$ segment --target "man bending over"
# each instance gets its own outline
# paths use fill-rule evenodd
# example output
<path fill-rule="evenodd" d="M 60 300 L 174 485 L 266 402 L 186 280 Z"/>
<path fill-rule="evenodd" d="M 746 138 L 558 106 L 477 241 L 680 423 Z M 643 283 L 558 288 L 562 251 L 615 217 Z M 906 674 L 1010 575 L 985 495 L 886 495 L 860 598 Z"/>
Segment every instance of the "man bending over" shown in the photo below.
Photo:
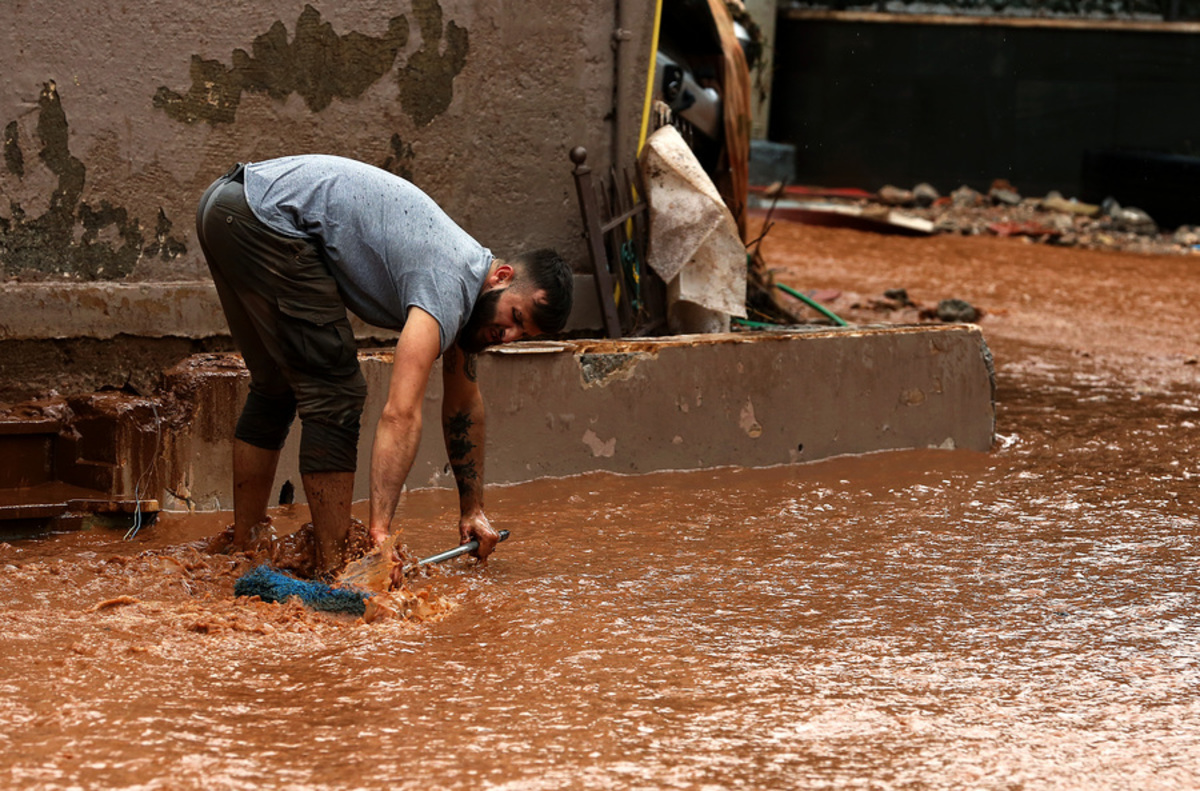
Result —
<path fill-rule="evenodd" d="M 237 423 L 233 452 L 234 500 L 233 549 L 250 549 L 264 524 L 280 452 L 296 413 L 301 417 L 300 470 L 312 517 L 318 574 L 334 573 L 342 566 L 350 518 L 360 421 L 367 390 L 346 308 L 370 324 L 399 331 L 388 397 L 377 427 L 371 456 L 369 535 L 379 545 L 385 540 L 420 440 L 423 396 L 435 359 L 443 356 L 443 430 L 460 497 L 460 541 L 479 540 L 478 556 L 485 559 L 499 540 L 483 509 L 484 414 L 475 374 L 475 355 L 486 346 L 561 331 L 573 305 L 570 267 L 553 251 L 539 250 L 501 261 L 460 228 L 418 187 L 383 170 L 341 157 L 307 154 L 236 166 L 207 189 L 198 207 L 197 232 L 234 340 L 251 374 L 250 392 Z"/>

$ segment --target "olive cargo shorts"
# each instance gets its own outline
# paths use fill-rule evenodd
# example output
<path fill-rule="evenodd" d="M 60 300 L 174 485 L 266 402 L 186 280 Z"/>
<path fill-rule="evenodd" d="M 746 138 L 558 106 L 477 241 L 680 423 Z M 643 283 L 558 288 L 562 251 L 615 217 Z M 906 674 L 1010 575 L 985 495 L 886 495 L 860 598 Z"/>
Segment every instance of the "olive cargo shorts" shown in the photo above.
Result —
<path fill-rule="evenodd" d="M 297 411 L 301 419 L 300 473 L 355 471 L 361 415 L 367 388 L 358 364 L 357 349 L 344 304 L 320 248 L 307 238 L 285 236 L 269 228 L 256 217 L 245 201 L 241 165 L 237 165 L 206 189 L 197 212 L 197 233 L 233 337 L 251 374 L 250 393 L 237 424 L 235 437 L 259 448 L 281 449 Z"/>

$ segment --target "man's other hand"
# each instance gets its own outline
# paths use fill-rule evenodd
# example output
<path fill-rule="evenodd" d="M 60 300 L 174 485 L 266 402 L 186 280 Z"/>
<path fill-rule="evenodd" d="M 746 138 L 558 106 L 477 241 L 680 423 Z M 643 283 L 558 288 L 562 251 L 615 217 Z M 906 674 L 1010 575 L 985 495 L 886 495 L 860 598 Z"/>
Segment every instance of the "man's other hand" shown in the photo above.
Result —
<path fill-rule="evenodd" d="M 473 540 L 478 540 L 479 548 L 470 554 L 484 563 L 494 549 L 499 540 L 499 533 L 493 529 L 487 517 L 481 510 L 473 514 L 463 516 L 460 520 L 460 545 L 465 544 Z"/>

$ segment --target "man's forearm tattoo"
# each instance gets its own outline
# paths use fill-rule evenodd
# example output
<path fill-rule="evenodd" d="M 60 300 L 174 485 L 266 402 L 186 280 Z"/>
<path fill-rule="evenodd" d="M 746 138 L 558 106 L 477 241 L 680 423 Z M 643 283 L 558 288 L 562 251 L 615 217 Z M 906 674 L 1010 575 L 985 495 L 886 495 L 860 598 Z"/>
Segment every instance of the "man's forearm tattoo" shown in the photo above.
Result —
<path fill-rule="evenodd" d="M 477 374 L 476 367 L 477 355 L 472 353 L 463 353 L 463 367 L 466 378 L 473 382 L 477 381 Z"/>
<path fill-rule="evenodd" d="M 476 445 L 468 438 L 474 423 L 466 411 L 459 411 L 445 420 L 445 429 L 449 459 L 460 494 L 474 489 L 478 478 L 475 460 L 469 458 Z"/>

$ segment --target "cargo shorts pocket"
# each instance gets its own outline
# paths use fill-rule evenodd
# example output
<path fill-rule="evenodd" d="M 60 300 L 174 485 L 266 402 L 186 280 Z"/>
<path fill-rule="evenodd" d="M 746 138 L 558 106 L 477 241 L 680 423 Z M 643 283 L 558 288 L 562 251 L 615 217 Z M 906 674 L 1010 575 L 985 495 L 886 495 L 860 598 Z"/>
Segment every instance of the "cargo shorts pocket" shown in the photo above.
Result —
<path fill-rule="evenodd" d="M 344 306 L 338 298 L 301 299 L 280 297 L 276 300 L 281 315 L 279 344 L 290 366 L 299 371 L 324 377 L 343 378 L 352 376 L 358 371 L 357 348 Z"/>

